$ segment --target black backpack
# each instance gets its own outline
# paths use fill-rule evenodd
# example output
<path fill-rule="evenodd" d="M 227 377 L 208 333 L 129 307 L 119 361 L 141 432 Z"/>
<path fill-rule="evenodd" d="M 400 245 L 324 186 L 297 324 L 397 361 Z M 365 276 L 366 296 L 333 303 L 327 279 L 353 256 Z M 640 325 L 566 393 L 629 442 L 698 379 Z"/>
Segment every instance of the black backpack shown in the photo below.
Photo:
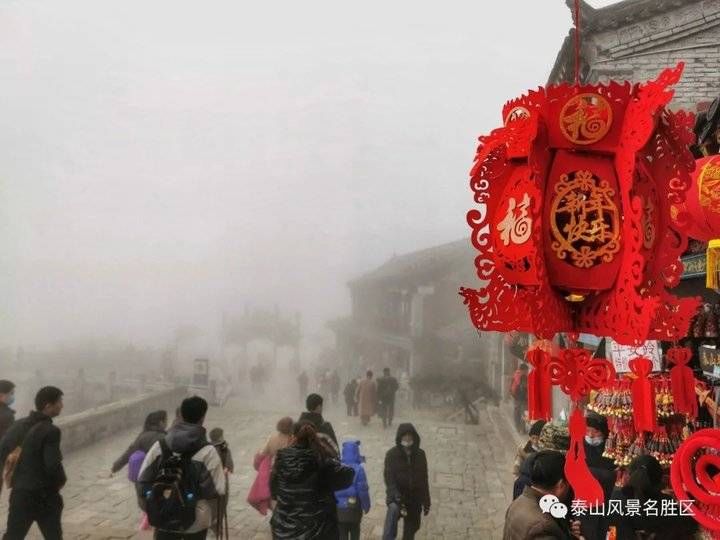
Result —
<path fill-rule="evenodd" d="M 192 453 L 184 454 L 173 454 L 163 438 L 159 442 L 162 452 L 156 475 L 145 495 L 145 503 L 149 524 L 161 530 L 182 532 L 186 530 L 195 522 L 197 501 L 200 493 L 199 473 L 192 462 Z"/>

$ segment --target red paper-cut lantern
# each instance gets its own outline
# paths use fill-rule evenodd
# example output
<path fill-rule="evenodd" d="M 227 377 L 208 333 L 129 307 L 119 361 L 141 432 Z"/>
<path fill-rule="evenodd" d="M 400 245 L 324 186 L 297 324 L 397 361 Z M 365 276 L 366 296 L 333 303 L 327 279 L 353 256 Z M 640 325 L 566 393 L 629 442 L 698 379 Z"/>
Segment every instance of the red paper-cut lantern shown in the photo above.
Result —
<path fill-rule="evenodd" d="M 686 247 L 686 215 L 682 209 L 694 162 L 687 146 L 692 140 L 693 116 L 664 109 L 674 93 L 668 88 L 679 80 L 683 65 L 663 71 L 657 80 L 642 84 L 562 85 L 539 89 L 506 104 L 503 110 L 504 126 L 481 138 L 471 175 L 471 187 L 477 207 L 466 216 L 472 229 L 471 242 L 479 252 L 475 262 L 481 285 L 478 289 L 461 288 L 473 325 L 482 330 L 522 330 L 550 339 L 558 332 L 580 332 L 611 337 L 621 344 L 634 345 L 649 339 L 676 340 L 686 335 L 689 322 L 699 303 L 699 298 L 676 298 L 667 291 L 678 284 L 683 269 L 679 257 Z M 673 205 L 679 219 L 670 219 Z"/>
<path fill-rule="evenodd" d="M 704 241 L 708 241 L 720 237 L 720 156 L 706 157 L 696 160 L 696 165 L 691 184 L 683 204 L 679 204 L 674 207 L 673 216 L 676 220 L 680 220 L 683 211 L 687 213 L 685 226 L 688 235 L 693 238 Z"/>

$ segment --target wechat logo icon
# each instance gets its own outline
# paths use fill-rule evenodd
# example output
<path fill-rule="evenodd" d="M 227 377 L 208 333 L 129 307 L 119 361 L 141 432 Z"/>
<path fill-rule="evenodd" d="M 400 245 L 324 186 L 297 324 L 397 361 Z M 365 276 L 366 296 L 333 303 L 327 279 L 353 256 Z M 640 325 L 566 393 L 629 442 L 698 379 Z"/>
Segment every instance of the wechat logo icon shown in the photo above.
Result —
<path fill-rule="evenodd" d="M 553 495 L 544 495 L 539 501 L 539 505 L 543 513 L 550 513 L 554 518 L 561 519 L 565 518 L 567 516 L 568 510 L 567 506 L 559 501 L 557 497 Z"/>

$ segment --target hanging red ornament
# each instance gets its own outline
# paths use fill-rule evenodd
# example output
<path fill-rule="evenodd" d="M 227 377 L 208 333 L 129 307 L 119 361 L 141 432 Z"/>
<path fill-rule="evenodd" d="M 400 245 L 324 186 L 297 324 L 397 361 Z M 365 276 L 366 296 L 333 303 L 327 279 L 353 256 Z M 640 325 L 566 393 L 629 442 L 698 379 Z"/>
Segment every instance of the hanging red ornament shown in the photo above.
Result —
<path fill-rule="evenodd" d="M 550 339 L 558 332 L 578 332 L 611 337 L 621 344 L 634 345 L 649 339 L 674 340 L 684 337 L 699 301 L 695 298 L 676 298 L 667 291 L 677 285 L 683 270 L 678 258 L 686 246 L 687 213 L 682 209 L 694 162 L 687 146 L 692 140 L 693 116 L 665 109 L 674 93 L 668 88 L 678 82 L 684 65 L 663 71 L 657 80 L 643 84 L 561 85 L 538 89 L 507 103 L 503 110 L 504 126 L 481 138 L 471 176 L 471 187 L 477 207 L 466 215 L 472 229 L 471 240 L 478 253 L 475 263 L 481 284 L 477 289 L 461 288 L 473 325 L 482 330 L 522 330 Z"/>
<path fill-rule="evenodd" d="M 692 356 L 692 351 L 685 347 L 672 347 L 668 351 L 666 356 L 669 362 L 675 365 L 670 370 L 671 383 L 674 407 L 677 412 L 688 415 L 694 419 L 698 413 L 698 406 L 695 388 L 695 380 L 692 369 L 687 365 Z"/>
<path fill-rule="evenodd" d="M 584 416 L 578 405 L 578 401 L 589 394 L 591 390 L 597 390 L 609 384 L 614 378 L 615 372 L 611 363 L 604 359 L 594 359 L 588 350 L 580 348 L 562 349 L 557 357 L 552 357 L 547 364 L 549 378 L 552 383 L 560 386 L 561 390 L 570 396 L 572 409 L 569 426 L 570 436 L 570 449 L 567 455 L 565 467 L 566 476 L 573 489 L 576 499 L 584 501 L 591 506 L 595 506 L 605 501 L 601 485 L 591 474 L 585 461 L 584 440 L 587 428 Z M 573 343 L 577 337 L 570 335 L 570 339 Z"/>
<path fill-rule="evenodd" d="M 720 531 L 720 478 L 717 472 L 720 468 L 720 429 L 702 429 L 692 435 L 682 443 L 676 452 L 671 467 L 671 484 L 674 492 L 681 505 L 692 505 L 691 510 L 694 517 L 703 527 L 716 532 Z"/>
<path fill-rule="evenodd" d="M 550 420 L 551 414 L 551 385 L 546 368 L 550 358 L 550 354 L 539 348 L 535 348 L 528 351 L 526 358 L 528 363 L 533 367 L 528 376 L 528 415 L 531 420 Z"/>
<path fill-rule="evenodd" d="M 657 424 L 657 414 L 654 391 L 648 376 L 652 371 L 653 364 L 650 359 L 643 357 L 638 357 L 629 361 L 628 365 L 636 378 L 632 383 L 632 392 L 633 414 L 634 425 L 637 432 L 647 431 L 654 432 Z"/>

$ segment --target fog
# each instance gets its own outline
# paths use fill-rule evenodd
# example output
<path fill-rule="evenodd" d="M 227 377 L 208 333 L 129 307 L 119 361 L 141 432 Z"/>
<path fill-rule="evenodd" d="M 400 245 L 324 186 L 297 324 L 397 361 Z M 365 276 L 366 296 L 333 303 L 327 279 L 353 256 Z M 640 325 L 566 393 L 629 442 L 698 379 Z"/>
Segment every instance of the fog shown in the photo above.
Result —
<path fill-rule="evenodd" d="M 4 1 L 0 6 L 0 347 L 33 349 L 84 340 L 163 347 L 181 324 L 198 327 L 210 349 L 223 313 L 237 313 L 246 305 L 301 312 L 304 331 L 311 335 L 322 331 L 326 320 L 348 313 L 347 281 L 393 256 L 467 236 L 464 214 L 472 202 L 466 179 L 478 135 L 499 125 L 501 104 L 529 88 L 545 83 L 572 19 L 563 0 L 487 2 L 354 2 L 215 2 L 66 0 L 62 2 Z"/>

